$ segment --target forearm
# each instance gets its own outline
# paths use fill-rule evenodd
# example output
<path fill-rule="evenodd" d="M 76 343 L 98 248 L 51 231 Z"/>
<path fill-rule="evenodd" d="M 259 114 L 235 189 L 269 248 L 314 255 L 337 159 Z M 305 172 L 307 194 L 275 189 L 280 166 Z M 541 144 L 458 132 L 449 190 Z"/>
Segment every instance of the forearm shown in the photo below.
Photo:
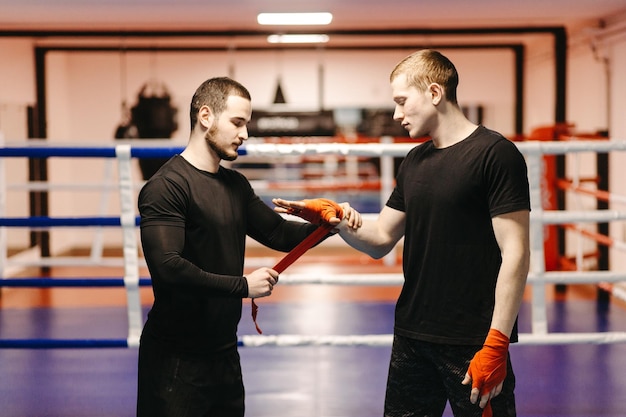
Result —
<path fill-rule="evenodd" d="M 340 235 L 345 242 L 352 247 L 376 259 L 381 258 L 390 252 L 395 246 L 404 234 L 405 220 L 405 213 L 385 206 L 379 214 L 376 220 L 363 221 L 361 227 L 351 227 L 343 221 L 338 227 Z"/>
<path fill-rule="evenodd" d="M 160 285 L 189 288 L 196 289 L 200 291 L 215 291 L 221 294 L 242 297 L 248 297 L 248 288 L 246 280 L 243 276 L 236 276 L 217 274 L 206 271 L 181 256 L 184 245 L 184 229 L 178 227 L 156 226 L 150 227 L 142 227 L 141 231 L 142 245 L 144 256 L 148 265 L 152 279 Z"/>
<path fill-rule="evenodd" d="M 288 221 L 272 210 L 259 199 L 250 204 L 248 216 L 250 220 L 248 225 L 247 234 L 252 238 L 263 245 L 275 250 L 283 252 L 289 252 L 316 229 L 317 225 L 306 222 L 292 221 Z"/>
<path fill-rule="evenodd" d="M 522 301 L 528 273 L 530 261 L 529 236 L 529 213 L 526 209 L 494 217 L 492 221 L 496 238 L 501 251 L 502 261 L 496 284 L 495 295 L 495 302 L 491 326 L 510 337 Z"/>
<path fill-rule="evenodd" d="M 375 223 L 371 222 L 364 222 L 360 228 L 356 229 L 345 227 L 339 227 L 339 234 L 344 241 L 351 247 L 368 255 L 375 259 L 378 259 L 386 255 L 394 246 L 396 242 L 389 240 L 381 239 Z"/>
<path fill-rule="evenodd" d="M 498 277 L 495 293 L 495 302 L 491 326 L 508 336 L 510 336 L 514 325 L 517 318 L 523 297 L 526 284 L 529 266 L 529 257 L 526 251 L 522 251 L 516 256 L 512 256 L 504 257 Z"/>

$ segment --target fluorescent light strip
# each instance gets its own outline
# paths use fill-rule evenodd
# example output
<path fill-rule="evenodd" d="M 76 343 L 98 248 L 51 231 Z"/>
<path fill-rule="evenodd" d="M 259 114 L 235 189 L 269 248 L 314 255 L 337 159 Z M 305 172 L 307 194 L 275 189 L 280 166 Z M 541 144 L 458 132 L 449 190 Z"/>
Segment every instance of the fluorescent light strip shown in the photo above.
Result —
<path fill-rule="evenodd" d="M 327 43 L 329 40 L 329 36 L 322 34 L 276 34 L 272 35 L 269 35 L 267 39 L 268 43 Z"/>
<path fill-rule="evenodd" d="M 321 12 L 317 13 L 260 13 L 257 17 L 257 22 L 262 25 L 327 25 L 331 23 L 333 17 L 331 13 L 325 12 Z"/>

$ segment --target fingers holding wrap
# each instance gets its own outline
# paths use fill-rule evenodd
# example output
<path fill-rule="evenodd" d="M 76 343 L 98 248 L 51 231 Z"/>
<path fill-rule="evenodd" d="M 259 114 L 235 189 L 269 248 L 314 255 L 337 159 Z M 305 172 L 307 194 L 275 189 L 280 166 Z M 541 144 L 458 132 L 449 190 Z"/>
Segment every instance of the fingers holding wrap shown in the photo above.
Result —
<path fill-rule="evenodd" d="M 339 203 L 343 210 L 344 216 L 342 220 L 346 222 L 347 226 L 352 229 L 357 229 L 361 227 L 363 222 L 361 214 L 348 203 L 344 202 L 345 203 Z"/>
<path fill-rule="evenodd" d="M 270 268 L 264 267 L 253 271 L 243 277 L 247 280 L 248 290 L 248 298 L 256 298 L 265 297 L 271 295 L 275 285 L 278 283 L 279 276 L 278 272 Z"/>

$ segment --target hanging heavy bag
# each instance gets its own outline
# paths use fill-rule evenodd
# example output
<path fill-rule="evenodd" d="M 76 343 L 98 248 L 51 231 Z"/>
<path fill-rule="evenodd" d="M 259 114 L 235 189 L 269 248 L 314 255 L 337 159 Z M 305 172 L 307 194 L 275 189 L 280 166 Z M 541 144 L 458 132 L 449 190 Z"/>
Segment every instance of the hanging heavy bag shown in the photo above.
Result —
<path fill-rule="evenodd" d="M 149 95 L 151 86 L 149 84 L 145 84 L 140 91 L 137 104 L 131 109 L 132 125 L 136 127 L 139 139 L 165 139 L 170 138 L 172 134 L 177 128 L 177 123 L 176 119 L 177 111 L 171 104 L 170 96 L 165 88 L 161 86 L 163 91 L 159 95 L 155 94 Z M 170 158 L 141 158 L 139 163 L 144 181 L 148 179 Z"/>
<path fill-rule="evenodd" d="M 114 136 L 115 140 L 138 139 L 139 135 L 137 128 L 133 123 L 131 119 L 131 115 L 128 109 L 125 100 L 122 104 L 122 120 L 116 128 Z"/>

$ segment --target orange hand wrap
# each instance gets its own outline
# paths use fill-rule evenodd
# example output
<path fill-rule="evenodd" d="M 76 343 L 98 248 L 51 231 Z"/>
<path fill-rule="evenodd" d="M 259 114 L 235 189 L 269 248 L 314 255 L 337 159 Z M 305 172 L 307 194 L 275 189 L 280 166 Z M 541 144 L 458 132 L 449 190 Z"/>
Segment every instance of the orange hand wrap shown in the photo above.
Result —
<path fill-rule="evenodd" d="M 281 259 L 273 268 L 276 271 L 280 274 L 308 250 L 316 244 L 330 232 L 333 228 L 333 226 L 327 223 L 320 226 L 302 241 L 290 252 Z M 258 333 L 262 335 L 262 331 L 257 323 L 258 307 L 254 299 L 251 299 L 252 310 L 251 311 L 252 318 Z"/>
<path fill-rule="evenodd" d="M 509 338 L 498 330 L 492 328 L 489 332 L 482 349 L 477 352 L 471 361 L 467 372 L 472 380 L 472 388 L 479 388 L 479 398 L 487 394 L 505 379 L 506 375 L 508 346 L 509 346 Z M 488 402 L 483 412 L 483 417 L 492 417 L 492 412 L 490 402 Z"/>
<path fill-rule="evenodd" d="M 320 198 L 314 199 L 303 200 L 306 204 L 304 209 L 289 209 L 288 213 L 296 215 L 314 224 L 321 225 L 317 229 L 306 238 L 290 252 L 277 264 L 272 268 L 280 274 L 308 250 L 316 244 L 330 232 L 334 227 L 328 223 L 334 216 L 342 220 L 343 214 L 343 210 L 338 204 L 331 200 Z M 262 331 L 257 323 L 258 307 L 253 298 L 251 301 L 252 307 L 251 313 L 254 324 L 258 333 L 262 335 Z"/>
<path fill-rule="evenodd" d="M 288 209 L 288 213 L 298 216 L 308 221 L 313 224 L 319 225 L 323 223 L 328 222 L 335 217 L 342 219 L 343 215 L 343 210 L 337 203 L 331 200 L 323 198 L 319 198 L 315 199 L 304 199 L 305 205 L 304 209 Z"/>

